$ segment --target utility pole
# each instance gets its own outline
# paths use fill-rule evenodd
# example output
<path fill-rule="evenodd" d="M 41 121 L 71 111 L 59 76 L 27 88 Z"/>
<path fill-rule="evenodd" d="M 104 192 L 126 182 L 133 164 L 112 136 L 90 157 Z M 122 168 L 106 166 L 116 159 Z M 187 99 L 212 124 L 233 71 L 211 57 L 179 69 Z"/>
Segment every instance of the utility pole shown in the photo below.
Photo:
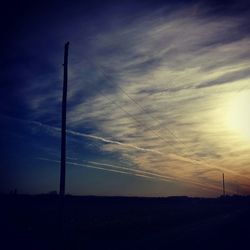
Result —
<path fill-rule="evenodd" d="M 62 108 L 61 127 L 61 159 L 60 178 L 60 196 L 63 200 L 65 193 L 65 180 L 66 160 L 66 118 L 67 98 L 67 92 L 68 72 L 68 55 L 69 43 L 68 41 L 65 45 L 64 52 L 64 61 L 63 68 L 64 66 L 63 77 L 63 89 L 62 104 Z"/>
<path fill-rule="evenodd" d="M 225 186 L 224 177 L 224 173 L 222 173 L 223 185 L 223 195 L 225 198 Z"/>

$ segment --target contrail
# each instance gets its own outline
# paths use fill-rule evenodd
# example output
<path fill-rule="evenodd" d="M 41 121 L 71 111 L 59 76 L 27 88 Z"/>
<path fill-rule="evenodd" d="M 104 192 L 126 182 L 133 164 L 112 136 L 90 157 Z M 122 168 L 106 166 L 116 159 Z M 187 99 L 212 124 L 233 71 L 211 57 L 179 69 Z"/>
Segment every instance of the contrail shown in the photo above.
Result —
<path fill-rule="evenodd" d="M 82 137 L 86 137 L 92 139 L 98 140 L 106 143 L 115 144 L 120 146 L 133 148 L 140 151 L 155 153 L 157 154 L 164 155 L 163 153 L 157 150 L 149 149 L 137 146 L 133 144 L 129 143 L 125 143 L 115 140 L 108 139 L 103 137 L 89 134 L 79 132 L 71 130 L 66 130 L 67 133 L 73 135 Z M 5 116 L 4 117 L 11 119 L 17 120 L 19 121 L 28 123 L 33 124 L 40 127 L 45 127 L 43 128 L 49 129 L 53 131 L 60 132 L 61 130 L 61 128 L 48 125 L 40 122 L 27 120 L 16 118 Z"/>
<path fill-rule="evenodd" d="M 98 136 L 84 133 L 71 130 L 66 130 L 67 133 L 73 135 L 82 137 L 86 137 L 92 139 L 98 140 L 106 143 L 115 144 L 120 146 L 133 148 L 140 151 L 155 153 L 157 154 L 164 155 L 163 153 L 157 150 L 149 149 L 140 147 L 133 144 L 120 142 L 120 141 L 113 140 Z M 47 125 L 39 122 L 34 121 L 30 121 L 33 123 L 37 125 L 42 126 L 47 128 L 52 129 L 59 132 L 61 131 L 61 129 L 57 127 Z"/>
<path fill-rule="evenodd" d="M 126 170 L 140 173 L 150 175 L 155 177 L 159 177 L 169 181 L 174 180 L 176 180 L 176 178 L 169 176 L 167 176 L 155 173 L 148 171 L 146 171 L 138 169 L 132 169 L 127 167 L 114 165 L 112 164 L 101 163 L 93 161 L 88 161 L 88 163 L 95 164 L 95 165 L 99 165 L 106 166 L 119 169 L 123 169 Z"/>
<path fill-rule="evenodd" d="M 93 139 L 99 140 L 108 143 L 115 144 L 126 147 L 130 147 L 141 151 L 150 152 L 162 155 L 164 155 L 163 153 L 157 150 L 154 150 L 140 147 L 133 144 L 125 143 L 109 139 L 108 139 L 98 136 L 82 133 L 70 130 L 67 130 L 67 132 L 73 135 L 81 136 L 83 137 L 87 137 Z"/>
<path fill-rule="evenodd" d="M 108 143 L 120 145 L 121 146 L 133 148 L 142 151 L 146 152 L 150 152 L 162 155 L 166 155 L 161 152 L 161 151 L 150 149 L 139 147 L 135 145 L 126 143 L 124 143 L 117 141 L 108 139 L 98 136 L 82 133 L 71 130 L 67 130 L 68 133 L 74 135 L 94 139 Z M 249 177 L 245 176 L 242 175 L 234 171 L 221 167 L 216 166 L 212 166 L 209 164 L 205 162 L 182 156 L 175 154 L 169 154 L 170 157 L 183 161 L 208 167 L 208 168 L 212 169 L 216 169 L 219 171 L 228 173 L 243 177 L 247 179 L 250 179 Z M 55 127 L 43 124 L 39 122 L 33 121 L 31 121 L 31 122 L 40 126 L 43 126 L 47 128 L 53 129 L 60 132 L 60 128 Z"/>
<path fill-rule="evenodd" d="M 137 172 L 142 173 L 147 175 L 152 176 L 157 179 L 170 182 L 171 181 L 178 181 L 178 182 L 182 181 L 186 183 L 202 187 L 203 188 L 208 190 L 213 189 L 217 191 L 217 190 L 221 190 L 217 187 L 212 185 L 205 185 L 198 182 L 192 181 L 188 179 L 183 178 L 179 178 L 172 176 L 168 176 L 161 174 L 159 174 L 148 171 L 136 169 L 132 169 L 127 167 L 119 166 L 111 164 L 95 162 L 96 161 L 88 161 L 89 163 L 98 165 L 107 166 L 120 169 Z M 209 187 L 211 188 L 208 188 Z"/>
<path fill-rule="evenodd" d="M 132 175 L 145 178 L 152 179 L 157 179 L 163 181 L 168 181 L 166 182 L 172 181 L 176 181 L 178 182 L 182 181 L 182 182 L 196 186 L 198 186 L 204 189 L 211 191 L 211 189 L 216 191 L 220 190 L 218 187 L 210 185 L 204 185 L 198 182 L 191 181 L 186 179 L 173 177 L 167 177 L 163 175 L 155 176 L 149 176 L 142 173 L 141 174 L 137 173 L 126 172 L 121 170 L 109 169 L 101 167 L 99 167 L 87 164 L 83 164 L 72 162 L 67 161 L 67 164 L 84 167 L 97 169 L 105 171 L 114 172 L 123 174 Z M 59 163 L 61 162 L 59 161 L 40 157 L 37 159 L 44 160 Z M 106 166 L 109 164 L 105 164 Z M 97 163 L 100 164 L 101 166 L 101 163 Z M 125 168 L 122 169 L 125 170 Z"/>
<path fill-rule="evenodd" d="M 157 179 L 163 181 L 167 181 L 167 182 L 171 181 L 175 181 L 179 182 L 182 181 L 182 182 L 197 186 L 198 186 L 204 189 L 211 191 L 211 189 L 216 190 L 216 191 L 220 190 L 218 187 L 210 185 L 204 185 L 197 182 L 192 181 L 180 178 L 179 179 L 174 177 L 168 177 L 160 175 L 155 174 L 155 177 L 141 174 L 126 172 L 120 170 L 116 170 L 99 167 L 98 167 L 91 165 L 75 163 L 71 162 L 66 162 L 69 164 L 74 165 L 81 166 L 103 170 L 120 173 L 133 175 L 146 178 Z"/>
<path fill-rule="evenodd" d="M 78 136 L 82 137 L 86 137 L 92 139 L 98 140 L 104 142 L 118 145 L 120 146 L 133 148 L 140 151 L 147 152 L 155 153 L 157 154 L 167 156 L 160 151 L 151 149 L 150 149 L 139 147 L 135 145 L 105 138 L 98 136 L 82 133 L 75 131 L 71 130 L 67 130 L 67 133 Z M 195 164 L 202 165 L 200 166 L 205 166 L 211 169 L 217 169 L 218 171 L 222 171 L 226 173 L 228 173 L 239 176 L 243 178 L 250 179 L 249 177 L 243 175 L 231 170 L 222 167 L 214 166 L 216 165 L 213 166 L 205 162 L 186 157 L 175 154 L 169 154 L 170 157 L 177 159 L 181 161 L 189 162 Z M 26 120 L 12 117 L 4 115 L 0 115 L 3 117 L 27 123 L 34 124 L 37 126 L 42 127 L 51 131 L 61 132 L 60 131 L 62 130 L 60 128 L 41 123 L 41 122 Z"/>
<path fill-rule="evenodd" d="M 97 169 L 106 171 L 119 173 L 123 174 L 132 175 L 136 176 L 150 179 L 154 179 L 154 177 L 149 176 L 137 173 L 126 172 L 121 170 L 109 169 L 101 167 L 91 165 L 87 164 L 82 164 L 68 161 L 65 163 L 72 165 L 81 166 L 89 168 Z M 59 163 L 61 162 L 58 160 L 54 160 L 41 157 L 38 157 L 38 159 L 52 162 Z"/>
<path fill-rule="evenodd" d="M 87 164 L 82 164 L 71 162 L 66 162 L 71 165 L 82 166 L 84 167 L 97 169 L 107 171 L 119 173 L 123 174 L 132 175 L 145 178 L 153 179 L 153 177 L 141 174 L 136 173 L 126 172 L 121 170 L 109 169 L 101 167 L 99 167 Z"/>
<path fill-rule="evenodd" d="M 191 181 L 187 179 L 183 178 L 179 178 L 172 176 L 168 176 L 161 174 L 159 174 L 148 171 L 136 169 L 132 169 L 127 167 L 119 166 L 111 164 L 95 162 L 96 161 L 88 161 L 89 163 L 98 165 L 107 166 L 120 169 L 137 172 L 149 175 L 150 176 L 152 176 L 157 179 L 170 182 L 171 181 L 178 181 L 178 182 L 182 181 L 186 183 L 202 187 L 203 188 L 208 190 L 213 189 L 217 191 L 217 190 L 221 190 L 215 186 L 209 185 L 205 185 L 198 183 L 200 182 Z M 207 187 L 210 186 L 210 189 Z"/>

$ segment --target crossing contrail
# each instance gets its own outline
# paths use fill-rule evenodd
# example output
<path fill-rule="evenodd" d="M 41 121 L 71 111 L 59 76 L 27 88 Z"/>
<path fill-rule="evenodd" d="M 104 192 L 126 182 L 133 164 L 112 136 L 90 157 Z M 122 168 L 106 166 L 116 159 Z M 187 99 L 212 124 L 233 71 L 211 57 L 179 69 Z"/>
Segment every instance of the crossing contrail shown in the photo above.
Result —
<path fill-rule="evenodd" d="M 182 182 L 197 186 L 199 186 L 202 188 L 209 190 L 213 189 L 214 190 L 220 190 L 217 186 L 209 185 L 205 185 L 198 182 L 189 180 L 189 179 L 172 176 L 161 174 L 155 173 L 148 171 L 137 169 L 132 169 L 127 167 L 114 165 L 113 164 L 101 163 L 93 161 L 87 161 L 90 163 L 98 165 L 107 166 L 115 168 L 121 169 L 138 172 L 152 176 L 153 176 L 157 179 L 166 181 L 170 182 L 171 181 L 175 181 L 179 182 L 182 181 Z"/>
<path fill-rule="evenodd" d="M 144 174 L 128 172 L 120 170 L 101 167 L 88 164 L 77 163 L 68 161 L 66 163 L 70 165 L 74 165 L 79 166 L 90 168 L 102 170 L 106 171 L 119 173 L 122 174 L 132 175 L 145 178 L 151 179 L 155 179 L 154 177 L 145 175 Z M 54 160 L 41 157 L 38 157 L 38 159 L 52 162 L 59 163 L 61 162 L 58 160 Z"/>
<path fill-rule="evenodd" d="M 119 145 L 119 146 L 124 147 L 133 148 L 140 151 L 145 152 L 149 152 L 157 154 L 164 156 L 167 156 L 174 159 L 187 162 L 198 165 L 205 166 L 210 169 L 216 169 L 223 172 L 232 174 L 249 180 L 250 178 L 239 173 L 235 171 L 214 165 L 213 166 L 203 161 L 198 160 L 183 156 L 176 154 L 167 154 L 167 155 L 162 152 L 158 150 L 149 149 L 142 147 L 129 143 L 125 143 L 118 141 L 109 139 L 99 136 L 83 133 L 71 130 L 67 130 L 67 133 L 73 135 L 92 139 L 101 141 L 107 143 Z M 61 128 L 53 126 L 48 125 L 37 121 L 27 120 L 17 118 L 4 115 L 0 115 L 6 118 L 16 120 L 18 121 L 36 125 L 37 126 L 42 127 L 47 130 L 53 133 L 54 132 L 60 133 L 61 132 Z"/>
<path fill-rule="evenodd" d="M 140 173 L 150 175 L 156 177 L 162 178 L 166 180 L 171 181 L 176 180 L 176 178 L 169 176 L 164 175 L 155 173 L 152 172 L 139 169 L 135 169 L 122 166 L 112 165 L 114 164 L 101 163 L 93 161 L 87 161 L 88 163 L 97 165 L 106 166 L 114 168 L 126 170 Z"/>
<path fill-rule="evenodd" d="M 114 172 L 122 174 L 132 175 L 144 178 L 160 180 L 161 181 L 167 181 L 167 182 L 171 181 L 175 181 L 179 182 L 181 181 L 188 184 L 196 186 L 200 186 L 199 187 L 210 191 L 213 190 L 217 191 L 220 190 L 218 187 L 211 185 L 205 185 L 198 182 L 192 181 L 189 180 L 184 178 L 170 177 L 158 174 L 154 174 L 155 176 L 151 175 L 153 176 L 148 175 L 147 171 L 141 171 L 146 173 L 133 173 L 133 169 L 125 169 L 125 167 L 120 167 L 116 166 L 116 167 L 121 169 L 117 170 L 119 169 L 112 169 L 88 164 L 78 163 L 67 161 L 66 163 L 70 165 L 80 166 L 90 168 L 97 169 L 105 171 Z M 60 161 L 46 158 L 39 157 L 38 159 L 57 163 L 60 163 Z M 99 165 L 114 167 L 116 165 L 98 163 Z M 130 172 L 125 171 L 125 170 L 129 170 Z M 97 164 L 97 163 L 96 161 L 95 164 Z"/>

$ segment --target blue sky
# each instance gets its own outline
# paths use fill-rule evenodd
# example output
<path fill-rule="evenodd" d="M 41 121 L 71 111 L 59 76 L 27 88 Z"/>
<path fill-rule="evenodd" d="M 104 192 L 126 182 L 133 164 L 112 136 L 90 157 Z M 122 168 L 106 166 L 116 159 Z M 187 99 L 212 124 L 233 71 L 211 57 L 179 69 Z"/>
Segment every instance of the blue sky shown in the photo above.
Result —
<path fill-rule="evenodd" d="M 248 195 L 250 175 L 249 164 L 250 136 L 249 93 L 250 61 L 249 6 L 246 2 L 222 1 L 219 5 L 214 2 L 188 1 L 143 1 L 109 2 L 101 3 L 56 1 L 52 3 L 26 3 L 7 7 L 5 20 L 8 30 L 4 39 L 3 63 L 0 117 L 1 121 L 1 139 L 0 144 L 3 155 L 0 160 L 1 170 L 1 189 L 4 193 L 15 188 L 24 193 L 40 193 L 59 189 L 61 99 L 62 93 L 62 68 L 64 43 L 70 40 L 67 136 L 67 170 L 66 189 L 68 193 L 86 195 L 124 195 L 147 196 L 185 195 L 196 196 L 216 196 L 221 194 L 221 174 L 225 172 L 227 192 L 232 194 L 239 191 Z"/>

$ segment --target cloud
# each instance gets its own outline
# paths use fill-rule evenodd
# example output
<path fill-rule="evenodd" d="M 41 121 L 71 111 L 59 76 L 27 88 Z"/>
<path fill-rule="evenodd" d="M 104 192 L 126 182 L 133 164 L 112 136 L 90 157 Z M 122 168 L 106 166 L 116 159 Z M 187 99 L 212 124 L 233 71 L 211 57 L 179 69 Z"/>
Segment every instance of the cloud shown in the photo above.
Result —
<path fill-rule="evenodd" d="M 140 171 L 148 171 L 155 170 L 162 175 L 168 175 L 174 178 L 181 178 L 198 183 L 205 181 L 200 177 L 214 168 L 227 172 L 231 177 L 240 179 L 243 184 L 247 182 L 248 176 L 243 177 L 245 170 L 243 166 L 249 162 L 248 157 L 249 143 L 236 132 L 231 130 L 226 117 L 230 101 L 234 98 L 238 91 L 244 88 L 249 81 L 250 66 L 250 35 L 241 28 L 246 22 L 246 17 L 215 15 L 210 15 L 206 5 L 196 5 L 182 8 L 161 8 L 148 11 L 141 11 L 138 16 L 127 13 L 118 13 L 120 15 L 102 16 L 103 29 L 89 25 L 88 35 L 88 41 L 84 38 L 72 43 L 72 57 L 74 61 L 70 66 L 68 109 L 68 134 L 103 141 L 99 146 L 103 152 L 115 152 L 123 159 L 134 165 Z M 32 84 L 34 88 L 29 91 L 29 97 L 26 101 L 30 104 L 33 119 L 49 121 L 42 116 L 51 113 L 51 106 L 60 103 L 59 87 L 53 91 L 46 84 L 41 88 L 42 81 Z M 208 176 L 207 183 L 213 185 L 216 178 L 216 173 Z M 241 156 L 236 161 L 233 153 L 241 149 Z M 80 30 L 73 30 L 77 34 L 80 39 Z M 91 134 L 85 133 L 86 130 L 91 130 Z"/>
<path fill-rule="evenodd" d="M 233 83 L 234 81 L 238 81 L 242 79 L 248 79 L 250 76 L 250 68 L 249 66 L 246 70 L 242 70 L 234 72 L 227 73 L 222 76 L 218 79 L 218 78 L 215 80 L 209 82 L 205 82 L 197 86 L 197 88 L 211 87 L 216 85 L 225 84 Z"/>

